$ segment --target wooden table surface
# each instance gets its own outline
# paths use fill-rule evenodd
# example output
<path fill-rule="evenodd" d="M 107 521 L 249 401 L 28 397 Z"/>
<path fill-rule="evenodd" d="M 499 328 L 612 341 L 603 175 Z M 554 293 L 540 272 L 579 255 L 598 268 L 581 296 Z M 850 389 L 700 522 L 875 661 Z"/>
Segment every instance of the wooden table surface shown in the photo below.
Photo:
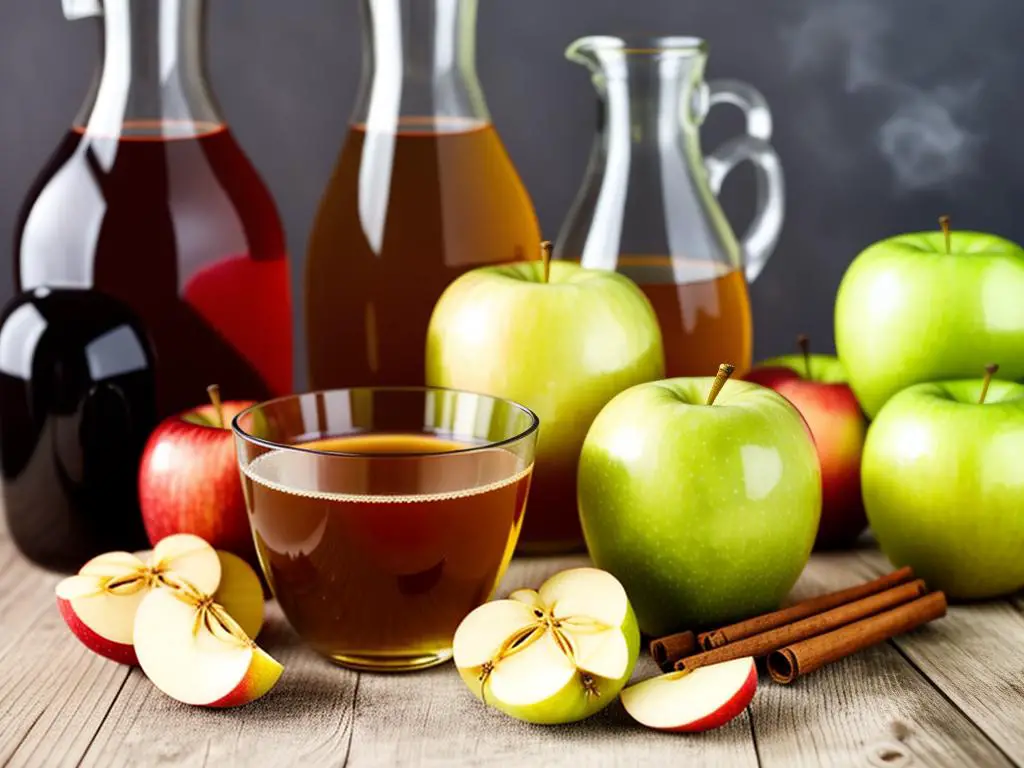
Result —
<path fill-rule="evenodd" d="M 774 684 L 763 674 L 751 707 L 726 727 L 705 734 L 677 735 L 649 731 L 631 721 L 617 702 L 587 721 L 570 726 L 530 726 L 483 707 L 465 688 L 450 664 L 422 672 L 393 675 L 358 673 L 336 667 L 302 646 L 273 606 L 260 643 L 286 666 L 281 682 L 266 698 L 240 709 L 218 711 L 187 707 L 164 696 L 138 671 L 92 655 L 68 632 L 56 608 L 52 590 L 59 577 L 27 564 L 0 528 L 0 765 L 29 766 L 215 765 L 220 766 L 344 766 L 446 765 L 589 766 L 667 765 L 750 766 L 1024 766 L 1024 601 L 1015 599 L 951 608 L 946 619 L 827 667 L 788 687 Z M 889 569 L 882 555 L 870 548 L 844 554 L 814 556 L 793 594 L 799 597 L 856 583 Z M 538 583 L 549 573 L 586 562 L 583 557 L 515 561 L 500 591 Z M 656 671 L 646 653 L 637 668 L 638 678 Z"/>

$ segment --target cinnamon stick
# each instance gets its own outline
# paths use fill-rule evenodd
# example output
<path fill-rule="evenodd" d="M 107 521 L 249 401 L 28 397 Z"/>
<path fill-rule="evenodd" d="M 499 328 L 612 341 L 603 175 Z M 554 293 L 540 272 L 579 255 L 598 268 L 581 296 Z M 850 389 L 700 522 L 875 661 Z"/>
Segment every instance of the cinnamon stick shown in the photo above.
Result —
<path fill-rule="evenodd" d="M 945 595 L 941 592 L 934 592 L 911 602 L 832 631 L 782 648 L 770 654 L 767 663 L 769 674 L 776 683 L 790 684 L 800 677 L 823 666 L 902 633 L 907 632 L 946 614 L 947 605 Z"/>
<path fill-rule="evenodd" d="M 649 652 L 653 659 L 663 670 L 667 671 L 671 669 L 676 660 L 692 655 L 698 648 L 695 632 L 688 630 L 652 640 L 649 645 Z"/>
<path fill-rule="evenodd" d="M 905 567 L 863 584 L 812 598 L 779 610 L 698 635 L 697 642 L 705 650 L 710 650 L 814 615 L 868 596 L 882 592 L 894 586 L 913 580 L 913 570 L 909 567 Z"/>
<path fill-rule="evenodd" d="M 725 645 L 680 659 L 674 666 L 677 670 L 690 670 L 747 656 L 762 657 L 796 642 L 824 634 L 900 605 L 914 601 L 927 591 L 924 580 L 916 580 L 907 584 L 901 584 L 885 591 L 832 609 Z"/>

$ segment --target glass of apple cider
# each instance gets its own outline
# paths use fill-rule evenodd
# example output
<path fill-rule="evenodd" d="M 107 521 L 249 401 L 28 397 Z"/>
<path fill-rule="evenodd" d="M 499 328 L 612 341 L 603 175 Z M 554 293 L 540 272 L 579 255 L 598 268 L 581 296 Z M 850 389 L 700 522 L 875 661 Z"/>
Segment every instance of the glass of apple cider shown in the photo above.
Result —
<path fill-rule="evenodd" d="M 249 518 L 263 571 L 289 622 L 310 646 L 339 664 L 363 670 L 406 670 L 432 666 L 450 658 L 453 633 L 465 615 L 492 595 L 510 560 L 520 530 L 533 466 L 538 420 L 529 409 L 509 401 L 467 392 L 421 387 L 386 387 L 330 390 L 280 398 L 256 405 L 237 415 L 233 425 Z"/>

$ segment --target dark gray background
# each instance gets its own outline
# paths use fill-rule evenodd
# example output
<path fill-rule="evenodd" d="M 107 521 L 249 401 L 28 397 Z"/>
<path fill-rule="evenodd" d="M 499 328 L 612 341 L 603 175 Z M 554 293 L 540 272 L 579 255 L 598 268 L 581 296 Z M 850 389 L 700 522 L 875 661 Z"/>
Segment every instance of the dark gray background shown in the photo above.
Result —
<path fill-rule="evenodd" d="M 810 331 L 820 348 L 832 348 L 832 302 L 845 266 L 867 243 L 897 232 L 932 227 L 939 213 L 952 213 L 955 227 L 988 230 L 1024 242 L 1024 145 L 1024 103 L 1018 98 L 1024 74 L 1024 2 L 1008 0 L 480 0 L 478 66 L 493 118 L 535 201 L 545 234 L 553 239 L 581 180 L 594 124 L 594 95 L 585 71 L 562 58 L 567 43 L 584 34 L 640 32 L 701 35 L 711 42 L 710 76 L 746 79 L 764 92 L 775 115 L 775 144 L 786 169 L 789 199 L 785 229 L 774 258 L 752 289 L 758 357 L 788 350 L 796 333 Z M 339 149 L 360 74 L 359 4 L 354 0 L 211 0 L 209 34 L 210 72 L 226 117 L 274 192 L 288 230 L 298 304 L 305 239 L 317 202 Z M 67 128 L 87 90 L 98 48 L 95 22 L 64 22 L 59 0 L 2 0 L 0 15 L 0 244 L 0 300 L 11 295 L 10 246 L 14 221 L 26 189 Z M 749 216 L 752 175 L 745 169 L 731 177 L 724 192 L 725 208 L 739 230 Z M 739 128 L 737 115 L 714 115 L 703 133 L 705 152 Z"/>

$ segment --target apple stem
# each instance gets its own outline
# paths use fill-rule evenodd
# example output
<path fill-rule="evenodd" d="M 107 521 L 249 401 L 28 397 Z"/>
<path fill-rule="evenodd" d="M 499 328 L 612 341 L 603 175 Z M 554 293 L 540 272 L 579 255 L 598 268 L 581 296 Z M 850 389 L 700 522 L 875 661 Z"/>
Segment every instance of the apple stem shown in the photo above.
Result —
<path fill-rule="evenodd" d="M 945 245 L 945 251 L 948 256 L 951 251 L 951 235 L 950 218 L 947 214 L 939 217 L 939 224 L 944 235 Z"/>
<path fill-rule="evenodd" d="M 993 377 L 997 372 L 1000 367 L 996 364 L 990 364 L 985 367 L 985 376 L 983 380 L 982 386 L 978 402 L 980 404 L 984 404 L 986 399 L 990 384 Z"/>
<path fill-rule="evenodd" d="M 545 284 L 549 282 L 550 270 L 550 265 L 553 246 L 551 241 L 544 240 L 541 244 L 542 257 L 543 281 Z"/>
<path fill-rule="evenodd" d="M 809 337 L 805 334 L 800 334 L 797 338 L 797 345 L 804 359 L 806 377 L 808 380 L 812 379 L 810 352 L 810 344 Z"/>
<path fill-rule="evenodd" d="M 718 371 L 709 391 L 706 401 L 707 406 L 713 405 L 716 399 L 726 382 L 735 370 L 733 365 L 726 363 L 722 363 L 719 367 Z"/>
<path fill-rule="evenodd" d="M 207 393 L 215 409 L 218 421 L 218 424 L 221 429 L 225 428 L 221 397 L 220 396 L 219 387 L 217 384 L 213 384 L 207 387 Z"/>

